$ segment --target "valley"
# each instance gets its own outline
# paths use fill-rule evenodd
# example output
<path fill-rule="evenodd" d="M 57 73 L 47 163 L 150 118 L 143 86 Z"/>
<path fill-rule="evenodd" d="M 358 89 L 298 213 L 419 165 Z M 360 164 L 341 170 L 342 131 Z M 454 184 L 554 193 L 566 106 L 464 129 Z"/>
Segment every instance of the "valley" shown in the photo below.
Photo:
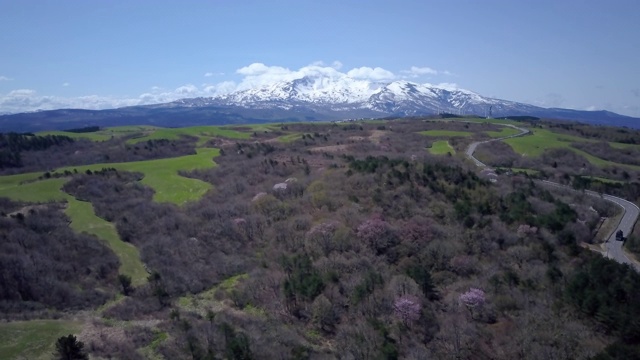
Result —
<path fill-rule="evenodd" d="M 59 165 L 22 173 L 20 168 L 4 168 L 0 183 L 3 237 L 17 255 L 2 258 L 6 270 L 12 261 L 37 262 L 47 258 L 24 260 L 20 249 L 31 248 L 19 237 L 61 239 L 57 234 L 65 227 L 91 245 L 85 255 L 89 261 L 108 251 L 114 259 L 100 269 L 74 270 L 79 289 L 56 283 L 55 293 L 73 299 L 96 293 L 70 306 L 41 295 L 28 276 L 2 285 L 4 323 L 0 324 L 0 353 L 10 357 L 48 358 L 55 338 L 74 332 L 93 358 L 363 358 L 370 357 L 405 358 L 424 353 L 436 358 L 481 356 L 505 359 L 519 358 L 524 353 L 541 357 L 587 358 L 620 350 L 636 351 L 637 329 L 620 319 L 640 312 L 633 303 L 640 277 L 636 272 L 582 248 L 582 244 L 601 245 L 594 235 L 601 218 L 617 216 L 620 209 L 590 192 L 613 194 L 635 203 L 640 199 L 640 168 L 629 160 L 640 146 L 627 140 L 640 138 L 638 131 L 599 127 L 596 139 L 587 124 L 558 127 L 555 122 L 475 119 L 400 118 L 386 121 L 330 123 L 284 123 L 176 128 L 142 127 L 103 128 L 91 133 L 36 133 L 71 137 L 76 141 L 46 149 Z M 93 145 L 123 159 L 147 156 L 147 160 L 72 165 L 65 149 L 81 148 L 88 154 Z M 583 281 L 587 270 L 592 278 L 604 276 L 601 267 L 619 276 L 618 296 L 592 298 L 597 285 Z M 631 251 L 640 239 L 632 220 L 623 220 Z M 621 153 L 605 159 L 589 146 L 605 142 Z M 496 169 L 495 179 L 479 171 L 467 155 Z M 38 331 L 47 331 L 50 347 L 23 345 L 36 340 Z M 482 289 L 481 303 L 464 302 L 471 289 Z M 74 243 L 61 242 L 51 254 L 73 252 Z M 571 186 L 580 192 L 539 185 L 542 180 Z M 124 286 L 120 275 L 131 278 L 130 288 Z M 21 153 L 26 162 L 30 158 L 29 150 Z M 519 137 L 519 129 L 532 129 Z M 37 161 L 25 165 L 37 169 Z"/>

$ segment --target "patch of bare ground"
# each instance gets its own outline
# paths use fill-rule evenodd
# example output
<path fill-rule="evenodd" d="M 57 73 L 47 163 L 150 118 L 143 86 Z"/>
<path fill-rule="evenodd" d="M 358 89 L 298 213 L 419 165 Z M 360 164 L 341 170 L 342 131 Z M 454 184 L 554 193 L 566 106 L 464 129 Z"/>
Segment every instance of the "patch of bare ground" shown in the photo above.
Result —
<path fill-rule="evenodd" d="M 328 168 L 331 164 L 336 163 L 336 160 L 317 155 L 320 154 L 315 152 L 310 156 L 305 154 L 304 158 L 308 165 L 312 168 Z M 276 161 L 287 164 L 291 164 L 292 159 L 290 156 L 282 155 L 276 155 L 270 158 Z M 294 158 L 293 160 L 295 164 L 298 160 Z"/>
<path fill-rule="evenodd" d="M 594 242 L 603 242 L 607 240 L 615 230 L 619 223 L 624 213 L 620 212 L 614 217 L 603 218 L 600 226 L 594 238 Z"/>
<path fill-rule="evenodd" d="M 579 244 L 581 245 L 580 246 L 584 248 L 592 251 L 597 252 L 602 254 L 606 252 L 606 251 L 604 248 L 604 243 L 596 244 L 590 244 L 583 242 Z"/>
<path fill-rule="evenodd" d="M 387 131 L 377 130 L 372 130 L 368 136 L 351 136 L 346 139 L 350 142 L 346 144 L 339 144 L 326 146 L 314 147 L 308 150 L 315 152 L 321 152 L 334 153 L 345 152 L 350 149 L 350 145 L 363 142 L 368 141 L 374 144 L 382 146 L 384 150 L 387 146 L 383 145 L 381 140 L 387 135 Z"/>
<path fill-rule="evenodd" d="M 223 148 L 232 146 L 236 144 L 236 141 L 228 140 L 230 139 L 220 138 L 217 137 L 207 141 L 206 146 L 216 147 L 219 148 Z"/>
<path fill-rule="evenodd" d="M 349 144 L 342 144 L 338 145 L 332 145 L 326 146 L 316 147 L 309 149 L 310 151 L 315 152 L 329 152 L 327 153 L 345 152 L 349 148 Z"/>
<path fill-rule="evenodd" d="M 370 135 L 369 138 L 371 142 L 375 144 L 379 144 L 381 140 L 387 133 L 387 131 L 379 130 L 372 130 Z"/>

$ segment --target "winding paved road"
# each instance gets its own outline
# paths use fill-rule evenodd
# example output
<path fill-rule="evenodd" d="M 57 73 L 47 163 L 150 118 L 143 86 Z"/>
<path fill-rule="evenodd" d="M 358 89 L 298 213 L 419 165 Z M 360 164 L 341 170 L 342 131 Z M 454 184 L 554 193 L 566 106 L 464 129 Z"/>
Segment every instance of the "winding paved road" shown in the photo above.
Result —
<path fill-rule="evenodd" d="M 606 251 L 603 255 L 620 263 L 627 264 L 631 266 L 640 272 L 640 264 L 629 259 L 622 249 L 623 242 L 615 240 L 615 233 L 621 229 L 626 237 L 630 234 L 640 214 L 640 208 L 635 204 L 627 200 L 614 196 L 586 190 L 585 193 L 591 196 L 598 197 L 611 202 L 621 207 L 623 211 L 623 215 L 618 225 L 605 243 L 605 247 Z M 470 144 L 466 151 L 466 155 L 479 167 L 488 167 L 483 163 L 473 156 L 478 145 L 489 142 L 502 140 L 515 137 L 523 136 L 531 132 L 527 129 L 508 124 L 496 124 L 506 126 L 522 131 L 518 134 L 474 143 Z M 579 191 L 568 186 L 542 179 L 539 183 L 549 186 L 566 189 L 573 191 Z"/>

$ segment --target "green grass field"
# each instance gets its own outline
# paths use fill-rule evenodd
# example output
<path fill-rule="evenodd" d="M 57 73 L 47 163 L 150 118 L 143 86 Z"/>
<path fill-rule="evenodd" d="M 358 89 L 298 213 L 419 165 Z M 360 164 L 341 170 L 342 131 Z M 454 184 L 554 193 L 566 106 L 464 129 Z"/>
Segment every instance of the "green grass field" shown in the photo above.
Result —
<path fill-rule="evenodd" d="M 0 197 L 6 197 L 16 201 L 33 202 L 63 201 L 67 199 L 68 195 L 61 192 L 60 188 L 68 180 L 64 178 L 50 179 L 21 184 L 22 179 L 26 179 L 27 177 L 22 176 L 0 177 Z M 27 174 L 25 175 L 33 175 L 29 178 L 36 178 L 40 174 Z"/>
<path fill-rule="evenodd" d="M 61 131 L 47 131 L 45 132 L 40 132 L 36 134 L 40 136 L 55 135 L 66 136 L 75 139 L 81 139 L 79 138 L 88 139 L 94 141 L 103 141 L 111 139 L 111 135 L 108 135 L 102 132 L 78 133 L 69 132 Z"/>
<path fill-rule="evenodd" d="M 302 138 L 303 133 L 290 133 L 292 134 L 283 135 L 278 137 L 277 140 L 278 141 L 284 143 L 290 143 L 299 140 L 303 139 Z"/>
<path fill-rule="evenodd" d="M 438 155 L 445 155 L 449 153 L 453 155 L 456 153 L 454 149 L 451 146 L 448 141 L 444 140 L 439 140 L 441 141 L 437 141 L 433 142 L 431 148 L 428 149 L 431 154 Z"/>
<path fill-rule="evenodd" d="M 506 170 L 510 170 L 514 173 L 523 173 L 531 175 L 536 175 L 540 172 L 538 170 L 522 168 L 511 168 L 509 169 L 505 168 L 501 168 L 499 169 Z"/>
<path fill-rule="evenodd" d="M 640 149 L 640 145 L 636 144 L 619 143 L 615 142 L 609 142 L 610 146 L 617 149 L 627 149 L 631 148 Z"/>
<path fill-rule="evenodd" d="M 60 190 L 67 179 L 62 178 L 44 180 L 11 187 L 0 188 L 0 197 L 6 197 L 13 200 L 29 202 L 66 201 L 68 205 L 64 212 L 71 220 L 70 227 L 78 233 L 85 232 L 104 240 L 119 258 L 121 263 L 119 273 L 131 276 L 134 286 L 144 283 L 148 275 L 140 259 L 138 249 L 132 245 L 121 241 L 113 224 L 97 216 L 91 204 L 87 202 L 81 202 Z"/>
<path fill-rule="evenodd" d="M 601 177 L 591 176 L 582 176 L 585 178 L 589 178 L 595 181 L 599 181 L 604 183 L 617 184 L 623 184 L 627 183 L 627 182 L 619 180 L 610 179 Z"/>
<path fill-rule="evenodd" d="M 31 173 L 18 175 L 0 177 L 0 197 L 7 197 L 14 200 L 30 202 L 67 201 L 68 207 L 65 211 L 72 221 L 71 226 L 76 232 L 86 232 L 94 235 L 106 241 L 121 261 L 120 273 L 131 276 L 135 286 L 141 284 L 146 280 L 147 274 L 140 259 L 137 248 L 120 240 L 116 231 L 112 224 L 96 216 L 91 203 L 81 202 L 60 190 L 67 179 L 63 178 L 48 179 L 22 184 L 24 180 L 35 179 L 43 173 Z M 140 172 L 145 175 L 141 182 L 155 190 L 154 200 L 160 202 L 171 202 L 179 205 L 191 201 L 197 200 L 212 188 L 211 184 L 195 179 L 186 178 L 178 175 L 178 170 L 189 170 L 215 167 L 212 158 L 219 155 L 219 149 L 203 148 L 197 150 L 197 154 L 173 158 L 126 163 L 104 164 L 97 164 L 59 169 L 61 172 L 65 170 L 83 172 L 87 170 L 99 170 L 105 167 L 113 167 L 119 170 Z"/>
<path fill-rule="evenodd" d="M 78 133 L 62 131 L 49 131 L 39 132 L 36 134 L 41 136 L 52 135 L 61 135 L 70 137 L 76 139 L 83 138 L 95 141 L 103 141 L 111 139 L 113 137 L 117 137 L 136 134 L 146 133 L 154 131 L 159 128 L 152 126 L 141 125 L 139 126 L 123 126 L 100 129 L 99 131 L 86 133 Z"/>
<path fill-rule="evenodd" d="M 141 183 L 150 187 L 155 190 L 154 200 L 158 202 L 171 202 L 180 205 L 190 201 L 198 200 L 203 195 L 212 188 L 211 184 L 195 179 L 188 178 L 178 175 L 179 170 L 191 171 L 190 170 L 211 168 L 215 166 L 214 157 L 219 155 L 219 150 L 211 148 L 199 148 L 196 155 L 189 155 L 172 158 L 133 162 L 123 163 L 107 163 L 61 168 L 56 171 L 60 172 L 77 170 L 78 172 L 95 171 L 104 168 L 115 168 L 119 170 L 144 173 L 144 177 Z"/>
<path fill-rule="evenodd" d="M 94 235 L 106 241 L 108 245 L 120 260 L 119 273 L 127 275 L 131 277 L 133 286 L 138 286 L 144 284 L 147 280 L 148 274 L 140 258 L 139 250 L 131 244 L 123 241 L 119 238 L 116 228 L 113 224 L 97 216 L 91 203 L 79 201 L 68 195 L 68 206 L 65 212 L 72 220 L 70 227 L 75 231 L 79 233 L 86 233 Z"/>
<path fill-rule="evenodd" d="M 108 163 L 78 166 L 72 166 L 59 169 L 56 172 L 73 171 L 84 172 L 88 170 L 95 171 L 104 168 L 114 168 L 125 171 L 140 172 L 145 175 L 141 182 L 155 190 L 154 200 L 158 202 L 170 202 L 180 205 L 190 201 L 196 201 L 211 188 L 211 184 L 195 179 L 188 178 L 178 175 L 179 170 L 190 170 L 211 168 L 215 166 L 214 157 L 219 155 L 219 150 L 211 148 L 199 148 L 196 155 L 190 155 L 172 158 L 123 163 Z M 0 196 L 6 196 L 16 200 L 36 202 L 47 201 L 59 201 L 64 199 L 63 195 L 58 192 L 65 179 L 49 179 L 20 185 L 21 182 L 30 179 L 35 179 L 43 173 L 24 174 L 0 177 Z"/>
<path fill-rule="evenodd" d="M 149 140 L 167 139 L 170 140 L 178 139 L 179 137 L 184 135 L 197 137 L 199 139 L 198 144 L 202 145 L 208 140 L 215 137 L 221 137 L 233 139 L 246 139 L 250 138 L 251 134 L 250 132 L 244 132 L 232 129 L 228 127 L 210 126 L 195 126 L 197 127 L 175 128 L 158 128 L 144 136 L 128 140 L 127 143 L 137 143 Z"/>
<path fill-rule="evenodd" d="M 425 130 L 427 131 L 422 131 L 418 132 L 419 134 L 427 136 L 438 137 L 468 137 L 474 134 L 471 132 L 462 131 L 442 130 Z"/>
<path fill-rule="evenodd" d="M 52 355 L 55 347 L 55 342 L 59 337 L 79 333 L 81 329 L 81 323 L 62 320 L 33 320 L 31 321 L 24 321 L 4 323 L 0 323 L 0 359 L 31 359 L 35 360 L 44 359 L 52 359 Z"/>
<path fill-rule="evenodd" d="M 557 148 L 568 148 L 572 142 L 579 141 L 583 141 L 583 139 L 571 136 L 558 134 L 545 129 L 532 129 L 532 135 L 525 136 L 507 139 L 503 141 L 510 145 L 515 152 L 525 156 L 536 157 L 541 155 L 546 149 Z"/>
<path fill-rule="evenodd" d="M 572 147 L 570 143 L 577 142 L 588 142 L 593 140 L 588 140 L 574 136 L 560 134 L 544 129 L 532 129 L 532 135 L 506 139 L 503 141 L 512 147 L 514 151 L 524 156 L 536 157 L 541 155 L 546 149 L 561 148 L 567 148 L 584 157 L 592 164 L 596 166 L 617 166 L 640 170 L 640 166 L 631 165 L 616 163 L 599 158 L 579 149 Z"/>
<path fill-rule="evenodd" d="M 485 131 L 484 133 L 493 138 L 498 138 L 510 136 L 520 133 L 520 131 L 510 127 L 501 127 L 503 128 L 499 131 Z"/>

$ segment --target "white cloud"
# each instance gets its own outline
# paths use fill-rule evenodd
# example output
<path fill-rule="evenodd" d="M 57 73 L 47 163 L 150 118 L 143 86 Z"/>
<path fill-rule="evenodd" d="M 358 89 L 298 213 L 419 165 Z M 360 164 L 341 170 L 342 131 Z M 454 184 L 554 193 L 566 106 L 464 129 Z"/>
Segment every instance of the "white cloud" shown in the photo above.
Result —
<path fill-rule="evenodd" d="M 203 91 L 209 96 L 213 96 L 225 94 L 232 92 L 237 88 L 237 84 L 232 81 L 225 81 L 215 84 L 203 84 Z"/>
<path fill-rule="evenodd" d="M 440 83 L 434 86 L 446 90 L 450 91 L 459 90 L 459 86 L 455 83 Z"/>
<path fill-rule="evenodd" d="M 244 76 L 238 85 L 236 90 L 243 90 L 270 85 L 282 81 L 289 81 L 307 76 L 323 76 L 336 78 L 346 76 L 332 67 L 323 65 L 323 63 L 318 61 L 297 70 L 292 70 L 278 66 L 268 66 L 262 63 L 254 63 L 236 70 L 236 73 Z"/>
<path fill-rule="evenodd" d="M 204 73 L 204 77 L 209 79 L 198 86 L 193 84 L 187 84 L 174 88 L 166 88 L 159 86 L 150 87 L 148 91 L 138 96 L 122 97 L 92 95 L 72 98 L 41 95 L 30 89 L 19 89 L 6 93 L 0 93 L 0 110 L 11 112 L 17 112 L 63 108 L 100 109 L 169 102 L 184 98 L 217 96 L 241 90 L 271 85 L 281 81 L 289 81 L 307 76 L 314 77 L 327 77 L 337 80 L 348 77 L 358 80 L 365 86 L 367 81 L 389 81 L 400 78 L 390 71 L 379 67 L 359 67 L 346 71 L 341 71 L 343 64 L 336 60 L 329 65 L 320 60 L 298 69 L 291 69 L 280 66 L 271 66 L 257 62 L 237 69 L 236 73 L 240 78 L 236 81 L 214 81 L 212 79 L 224 73 L 208 72 Z M 403 74 L 417 74 L 428 75 L 438 72 L 432 68 L 412 66 L 409 70 L 402 71 Z M 437 85 L 446 89 L 457 88 L 456 84 L 445 84 Z M 70 83 L 65 83 L 61 86 L 70 86 Z M 1 77 L 4 81 L 9 78 Z"/>
<path fill-rule="evenodd" d="M 28 89 L 18 89 L 5 94 L 0 94 L 0 108 L 8 112 L 18 112 L 67 108 L 100 109 L 134 105 L 140 103 L 134 99 L 122 99 L 107 97 L 103 97 L 92 95 L 72 98 L 68 98 L 53 96 L 45 96 L 37 94 L 36 90 Z"/>
<path fill-rule="evenodd" d="M 67 87 L 71 85 L 70 84 L 69 82 L 66 82 L 62 84 L 63 87 Z"/>
<path fill-rule="evenodd" d="M 188 85 L 181 86 L 175 89 L 175 93 L 181 95 L 187 96 L 195 94 L 198 92 L 198 88 L 192 84 L 188 84 Z"/>
<path fill-rule="evenodd" d="M 374 68 L 368 67 L 362 67 L 358 68 L 355 68 L 347 72 L 348 76 L 355 79 L 362 79 L 378 81 L 387 80 L 393 80 L 396 76 L 391 72 L 379 67 Z"/>
<path fill-rule="evenodd" d="M 31 89 L 17 89 L 19 90 L 14 90 L 9 93 L 8 96 L 13 97 L 23 97 L 30 96 L 36 93 L 36 91 Z"/>
<path fill-rule="evenodd" d="M 267 66 L 262 63 L 253 63 L 249 65 L 241 68 L 236 71 L 239 74 L 246 76 L 256 76 L 263 75 L 268 73 L 273 74 L 287 74 L 292 72 L 289 69 L 277 66 Z"/>
<path fill-rule="evenodd" d="M 423 75 L 437 75 L 438 71 L 433 69 L 429 67 L 421 67 L 411 66 L 410 70 L 405 70 L 401 72 L 407 73 L 418 76 Z"/>
<path fill-rule="evenodd" d="M 210 77 L 219 76 L 223 76 L 226 74 L 222 72 L 213 73 L 215 72 L 206 72 L 204 75 L 204 77 Z"/>
<path fill-rule="evenodd" d="M 4 76 L 0 75 L 0 81 L 8 81 L 12 80 L 11 78 Z"/>
<path fill-rule="evenodd" d="M 416 78 L 424 76 L 434 75 L 439 75 L 454 76 L 454 74 L 447 70 L 440 71 L 429 67 L 425 67 L 411 66 L 411 68 L 407 70 L 403 70 L 399 71 L 403 74 L 406 74 L 405 77 Z"/>

